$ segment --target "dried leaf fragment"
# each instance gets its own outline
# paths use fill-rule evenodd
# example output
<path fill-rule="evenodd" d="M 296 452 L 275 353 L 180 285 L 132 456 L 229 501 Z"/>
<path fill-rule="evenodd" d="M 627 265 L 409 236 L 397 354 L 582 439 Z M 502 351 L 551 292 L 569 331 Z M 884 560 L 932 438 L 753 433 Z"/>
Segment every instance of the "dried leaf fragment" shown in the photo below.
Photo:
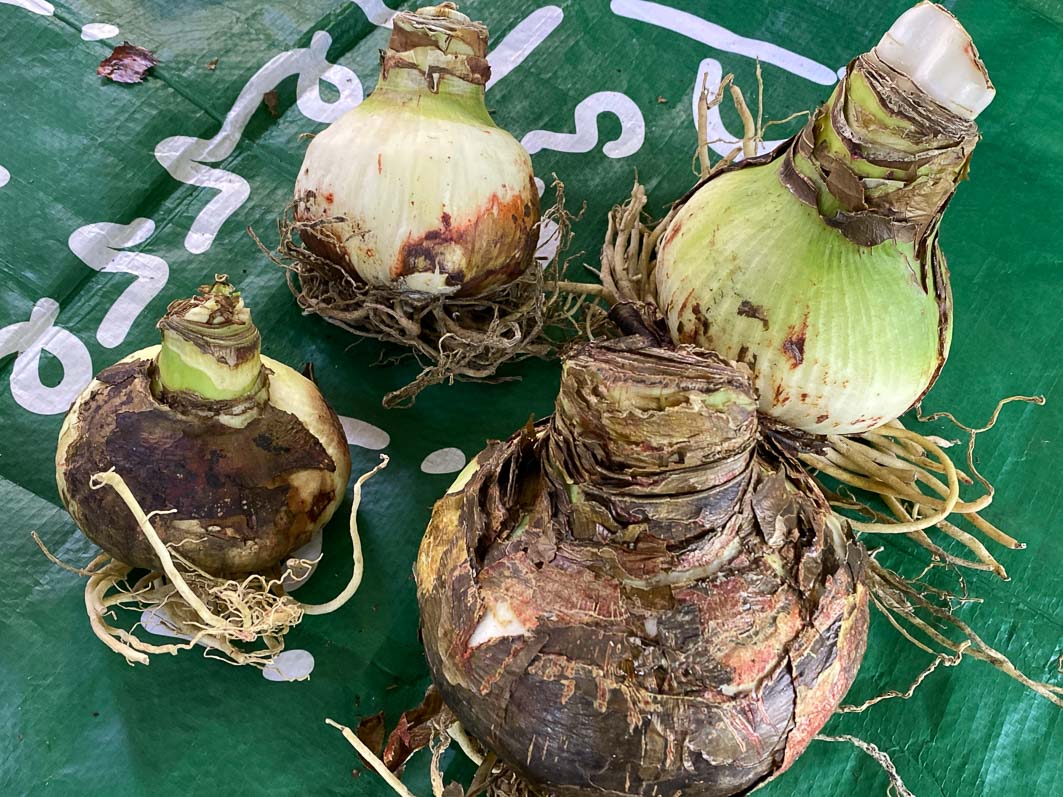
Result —
<path fill-rule="evenodd" d="M 361 739 L 372 752 L 378 756 L 382 754 L 384 748 L 385 736 L 384 713 L 380 713 L 364 719 L 360 722 L 355 730 L 356 735 Z"/>
<path fill-rule="evenodd" d="M 429 744 L 433 737 L 433 722 L 444 708 L 440 695 L 433 687 L 427 691 L 424 699 L 420 705 L 402 714 L 394 730 L 389 734 L 382 758 L 386 768 L 400 775 L 402 768 L 412 755 Z"/>
<path fill-rule="evenodd" d="M 130 84 L 142 82 L 147 71 L 160 62 L 152 52 L 147 49 L 124 42 L 113 50 L 111 54 L 100 63 L 97 70 L 98 75 L 120 83 Z"/>
<path fill-rule="evenodd" d="M 263 101 L 272 118 L 279 118 L 278 103 L 278 96 L 276 90 L 271 90 L 263 93 Z"/>

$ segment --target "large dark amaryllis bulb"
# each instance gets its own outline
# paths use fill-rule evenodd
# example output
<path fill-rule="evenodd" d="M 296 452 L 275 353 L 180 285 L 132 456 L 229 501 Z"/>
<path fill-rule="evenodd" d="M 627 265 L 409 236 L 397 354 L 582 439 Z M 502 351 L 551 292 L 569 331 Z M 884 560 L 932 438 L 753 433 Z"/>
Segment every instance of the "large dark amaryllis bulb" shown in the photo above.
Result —
<path fill-rule="evenodd" d="M 945 208 L 966 172 L 979 135 L 975 119 L 995 93 L 968 33 L 943 7 L 924 2 L 903 14 L 875 48 L 853 60 L 832 96 L 793 140 L 766 158 L 746 162 L 708 178 L 688 196 L 662 236 L 656 264 L 656 298 L 676 341 L 707 347 L 753 367 L 762 411 L 783 423 L 812 433 L 861 433 L 900 416 L 928 390 L 948 356 L 952 331 L 952 309 L 947 267 L 938 244 L 938 226 Z"/>
<path fill-rule="evenodd" d="M 92 489 L 93 475 L 114 468 L 146 512 L 161 511 L 151 521 L 159 537 L 189 563 L 215 577 L 268 571 L 304 543 L 329 520 L 342 499 L 352 464 L 340 422 L 313 383 L 285 365 L 260 354 L 260 336 L 242 299 L 223 275 L 213 285 L 203 286 L 196 297 L 175 301 L 159 323 L 163 344 L 138 351 L 100 372 L 72 406 L 61 429 L 56 458 L 58 488 L 64 504 L 83 533 L 115 559 L 129 566 L 159 570 L 160 560 L 125 502 L 114 489 Z"/>
<path fill-rule="evenodd" d="M 436 505 L 415 566 L 423 637 L 434 682 L 465 728 L 534 786 L 557 795 L 676 795 L 715 797 L 744 793 L 789 767 L 829 717 L 854 679 L 865 649 L 868 620 L 863 551 L 805 473 L 758 442 L 757 402 L 748 370 L 694 347 L 660 350 L 635 337 L 584 346 L 566 360 L 554 416 L 482 451 Z"/>

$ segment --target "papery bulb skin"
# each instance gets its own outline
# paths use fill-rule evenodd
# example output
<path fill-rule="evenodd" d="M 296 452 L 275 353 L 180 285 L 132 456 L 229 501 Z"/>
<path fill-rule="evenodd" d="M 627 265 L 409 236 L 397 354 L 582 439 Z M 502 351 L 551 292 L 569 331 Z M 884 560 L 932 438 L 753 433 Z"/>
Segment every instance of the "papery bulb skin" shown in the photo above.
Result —
<path fill-rule="evenodd" d="M 481 452 L 436 505 L 415 566 L 426 655 L 437 689 L 465 728 L 538 791 L 562 797 L 683 795 L 687 797 L 722 797 L 746 793 L 789 767 L 833 713 L 856 675 L 867 643 L 868 599 L 862 576 L 867 556 L 808 476 L 758 443 L 757 404 L 748 370 L 690 346 L 668 351 L 629 338 L 585 346 L 567 358 L 553 417 Z"/>
<path fill-rule="evenodd" d="M 993 87 L 968 35 L 949 12 L 925 2 L 903 15 L 874 50 L 853 60 L 831 98 L 795 138 L 770 155 L 739 164 L 703 182 L 687 198 L 661 238 L 655 275 L 658 303 L 676 342 L 695 343 L 751 365 L 763 412 L 782 423 L 812 434 L 846 434 L 866 432 L 901 415 L 928 391 L 948 356 L 952 332 L 952 304 L 947 265 L 938 244 L 938 224 L 959 182 L 965 178 L 979 134 L 973 117 L 992 100 Z M 927 25 L 940 32 L 940 42 L 925 42 Z"/>
<path fill-rule="evenodd" d="M 372 286 L 433 295 L 475 296 L 506 285 L 532 265 L 538 232 L 539 200 L 529 155 L 512 135 L 495 125 L 486 108 L 483 96 L 490 72 L 486 58 L 487 29 L 445 4 L 395 16 L 389 49 L 383 52 L 379 84 L 368 98 L 313 139 L 295 183 L 295 221 L 325 223 L 301 234 L 307 247 Z"/>
<path fill-rule="evenodd" d="M 260 354 L 260 336 L 240 296 L 225 281 L 202 287 L 200 296 L 173 302 L 159 325 L 164 343 L 132 354 L 100 372 L 73 404 L 62 425 L 56 455 L 57 484 L 62 501 L 83 533 L 116 560 L 133 567 L 160 570 L 158 557 L 117 491 L 91 488 L 92 476 L 114 467 L 146 512 L 161 511 L 150 520 L 162 541 L 193 565 L 215 577 L 269 572 L 326 524 L 342 501 L 352 465 L 340 421 L 314 384 L 287 366 Z"/>

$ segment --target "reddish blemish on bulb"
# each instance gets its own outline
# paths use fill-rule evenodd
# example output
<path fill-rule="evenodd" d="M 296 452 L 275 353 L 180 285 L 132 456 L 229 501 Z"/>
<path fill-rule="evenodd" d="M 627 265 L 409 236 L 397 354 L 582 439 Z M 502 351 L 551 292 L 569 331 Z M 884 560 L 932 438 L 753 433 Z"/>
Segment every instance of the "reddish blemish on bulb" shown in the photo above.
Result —
<path fill-rule="evenodd" d="M 378 153 L 377 162 L 378 174 L 382 174 L 382 153 Z"/>
<path fill-rule="evenodd" d="M 332 192 L 328 192 L 323 195 L 324 201 L 328 204 L 332 204 L 334 201 L 334 195 Z"/>

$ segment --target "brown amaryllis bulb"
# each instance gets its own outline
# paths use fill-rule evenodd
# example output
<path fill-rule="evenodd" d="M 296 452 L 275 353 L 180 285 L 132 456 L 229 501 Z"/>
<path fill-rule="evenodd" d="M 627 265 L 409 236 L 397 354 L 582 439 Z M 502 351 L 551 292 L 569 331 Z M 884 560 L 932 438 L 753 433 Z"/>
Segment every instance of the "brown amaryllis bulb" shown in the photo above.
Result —
<path fill-rule="evenodd" d="M 435 508 L 416 565 L 423 638 L 433 679 L 447 704 L 471 733 L 534 786 L 559 795 L 675 795 L 718 797 L 746 792 L 788 768 L 830 716 L 855 677 L 867 642 L 867 594 L 861 579 L 866 555 L 802 469 L 759 442 L 757 403 L 749 370 L 694 347 L 662 350 L 636 337 L 582 347 L 566 360 L 554 416 L 482 451 Z"/>

